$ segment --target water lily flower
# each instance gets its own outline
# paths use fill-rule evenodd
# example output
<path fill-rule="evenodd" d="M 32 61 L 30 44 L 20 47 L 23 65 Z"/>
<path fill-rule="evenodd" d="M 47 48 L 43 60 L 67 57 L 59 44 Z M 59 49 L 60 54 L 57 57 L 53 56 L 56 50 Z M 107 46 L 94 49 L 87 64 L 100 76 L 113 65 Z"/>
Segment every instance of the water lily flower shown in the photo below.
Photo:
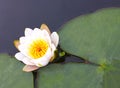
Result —
<path fill-rule="evenodd" d="M 29 72 L 37 69 L 41 67 L 45 66 L 55 58 L 55 53 L 54 53 L 58 45 L 59 41 L 59 37 L 57 33 L 58 32 L 55 32 L 51 33 L 48 27 L 46 26 L 48 25 L 42 24 L 40 29 L 38 28 L 34 28 L 33 30 L 29 28 L 26 28 L 25 31 L 25 36 L 20 37 L 19 40 L 20 41 L 14 41 L 14 43 L 16 47 L 21 52 L 16 53 L 15 56 L 17 60 L 21 61 L 25 64 L 26 64 L 24 68 L 23 69 L 24 71 Z"/>

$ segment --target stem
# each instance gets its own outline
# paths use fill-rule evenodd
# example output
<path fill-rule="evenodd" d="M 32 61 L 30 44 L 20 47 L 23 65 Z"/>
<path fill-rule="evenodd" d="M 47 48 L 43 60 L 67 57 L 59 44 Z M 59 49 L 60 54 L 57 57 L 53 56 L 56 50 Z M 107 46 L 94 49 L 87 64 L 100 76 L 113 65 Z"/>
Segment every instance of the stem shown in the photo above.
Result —
<path fill-rule="evenodd" d="M 38 74 L 38 71 L 33 71 L 32 74 L 33 74 L 33 78 L 34 88 L 38 88 L 38 78 L 37 80 L 38 76 L 37 78 Z"/>

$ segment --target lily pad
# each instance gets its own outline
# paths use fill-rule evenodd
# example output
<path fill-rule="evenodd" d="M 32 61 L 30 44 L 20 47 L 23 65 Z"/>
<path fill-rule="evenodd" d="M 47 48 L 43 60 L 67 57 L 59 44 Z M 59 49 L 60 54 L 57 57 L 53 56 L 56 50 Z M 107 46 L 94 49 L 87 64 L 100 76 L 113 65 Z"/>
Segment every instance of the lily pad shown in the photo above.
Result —
<path fill-rule="evenodd" d="M 88 64 L 78 64 L 74 63 L 64 64 L 59 65 L 57 64 L 51 65 L 47 67 L 40 69 L 39 74 L 38 82 L 39 86 L 38 88 L 120 88 L 120 75 L 119 77 L 120 71 L 120 61 L 116 60 L 114 60 L 111 65 L 107 65 L 106 68 L 103 69 L 102 67 Z"/>
<path fill-rule="evenodd" d="M 120 39 L 120 9 L 118 8 L 108 8 L 110 9 L 106 9 L 100 10 L 94 13 L 88 15 L 84 15 L 76 18 L 72 20 L 67 23 L 62 27 L 61 28 L 59 32 L 60 38 L 60 44 L 61 48 L 67 52 L 81 57 L 92 62 L 97 63 L 95 64 L 111 63 L 112 59 L 120 59 Z"/>
<path fill-rule="evenodd" d="M 41 68 L 39 71 L 38 81 L 39 87 L 37 88 L 120 88 L 120 68 L 120 60 L 113 60 L 111 64 L 106 65 L 105 68 L 101 67 L 102 66 L 97 66 L 89 64 L 78 64 L 74 63 L 62 64 L 56 64 L 50 65 L 44 68 Z"/>
<path fill-rule="evenodd" d="M 97 70 L 97 66 L 88 65 L 82 64 L 71 63 L 67 64 L 57 64 L 51 65 L 47 67 L 40 69 L 39 74 L 39 88 L 102 88 L 101 82 L 102 83 L 103 72 L 100 72 L 100 74 Z"/>
<path fill-rule="evenodd" d="M 30 73 L 23 72 L 22 69 L 24 65 L 18 61 L 16 59 L 5 54 L 0 54 L 0 88 L 33 88 L 33 81 L 32 74 Z"/>

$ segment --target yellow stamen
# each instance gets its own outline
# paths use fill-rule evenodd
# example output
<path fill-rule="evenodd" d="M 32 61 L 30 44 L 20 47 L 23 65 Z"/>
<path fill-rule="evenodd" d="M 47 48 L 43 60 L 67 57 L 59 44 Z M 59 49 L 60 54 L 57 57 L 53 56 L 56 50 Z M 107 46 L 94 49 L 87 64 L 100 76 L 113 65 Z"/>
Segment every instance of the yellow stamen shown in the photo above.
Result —
<path fill-rule="evenodd" d="M 47 51 L 49 45 L 48 44 L 45 40 L 41 39 L 36 39 L 38 40 L 34 40 L 29 46 L 28 51 L 29 56 L 35 59 L 42 57 L 44 54 L 45 56 L 45 54 Z"/>

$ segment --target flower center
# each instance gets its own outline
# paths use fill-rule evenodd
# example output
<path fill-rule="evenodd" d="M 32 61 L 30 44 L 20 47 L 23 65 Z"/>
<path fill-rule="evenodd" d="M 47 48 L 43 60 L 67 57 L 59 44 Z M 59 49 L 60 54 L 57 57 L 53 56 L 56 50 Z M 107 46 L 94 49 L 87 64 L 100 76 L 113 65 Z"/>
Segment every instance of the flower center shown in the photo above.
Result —
<path fill-rule="evenodd" d="M 43 56 L 44 56 L 47 51 L 49 45 L 48 44 L 45 40 L 41 39 L 36 39 L 38 40 L 34 40 L 29 46 L 28 51 L 29 56 L 35 59 L 39 58 Z"/>

